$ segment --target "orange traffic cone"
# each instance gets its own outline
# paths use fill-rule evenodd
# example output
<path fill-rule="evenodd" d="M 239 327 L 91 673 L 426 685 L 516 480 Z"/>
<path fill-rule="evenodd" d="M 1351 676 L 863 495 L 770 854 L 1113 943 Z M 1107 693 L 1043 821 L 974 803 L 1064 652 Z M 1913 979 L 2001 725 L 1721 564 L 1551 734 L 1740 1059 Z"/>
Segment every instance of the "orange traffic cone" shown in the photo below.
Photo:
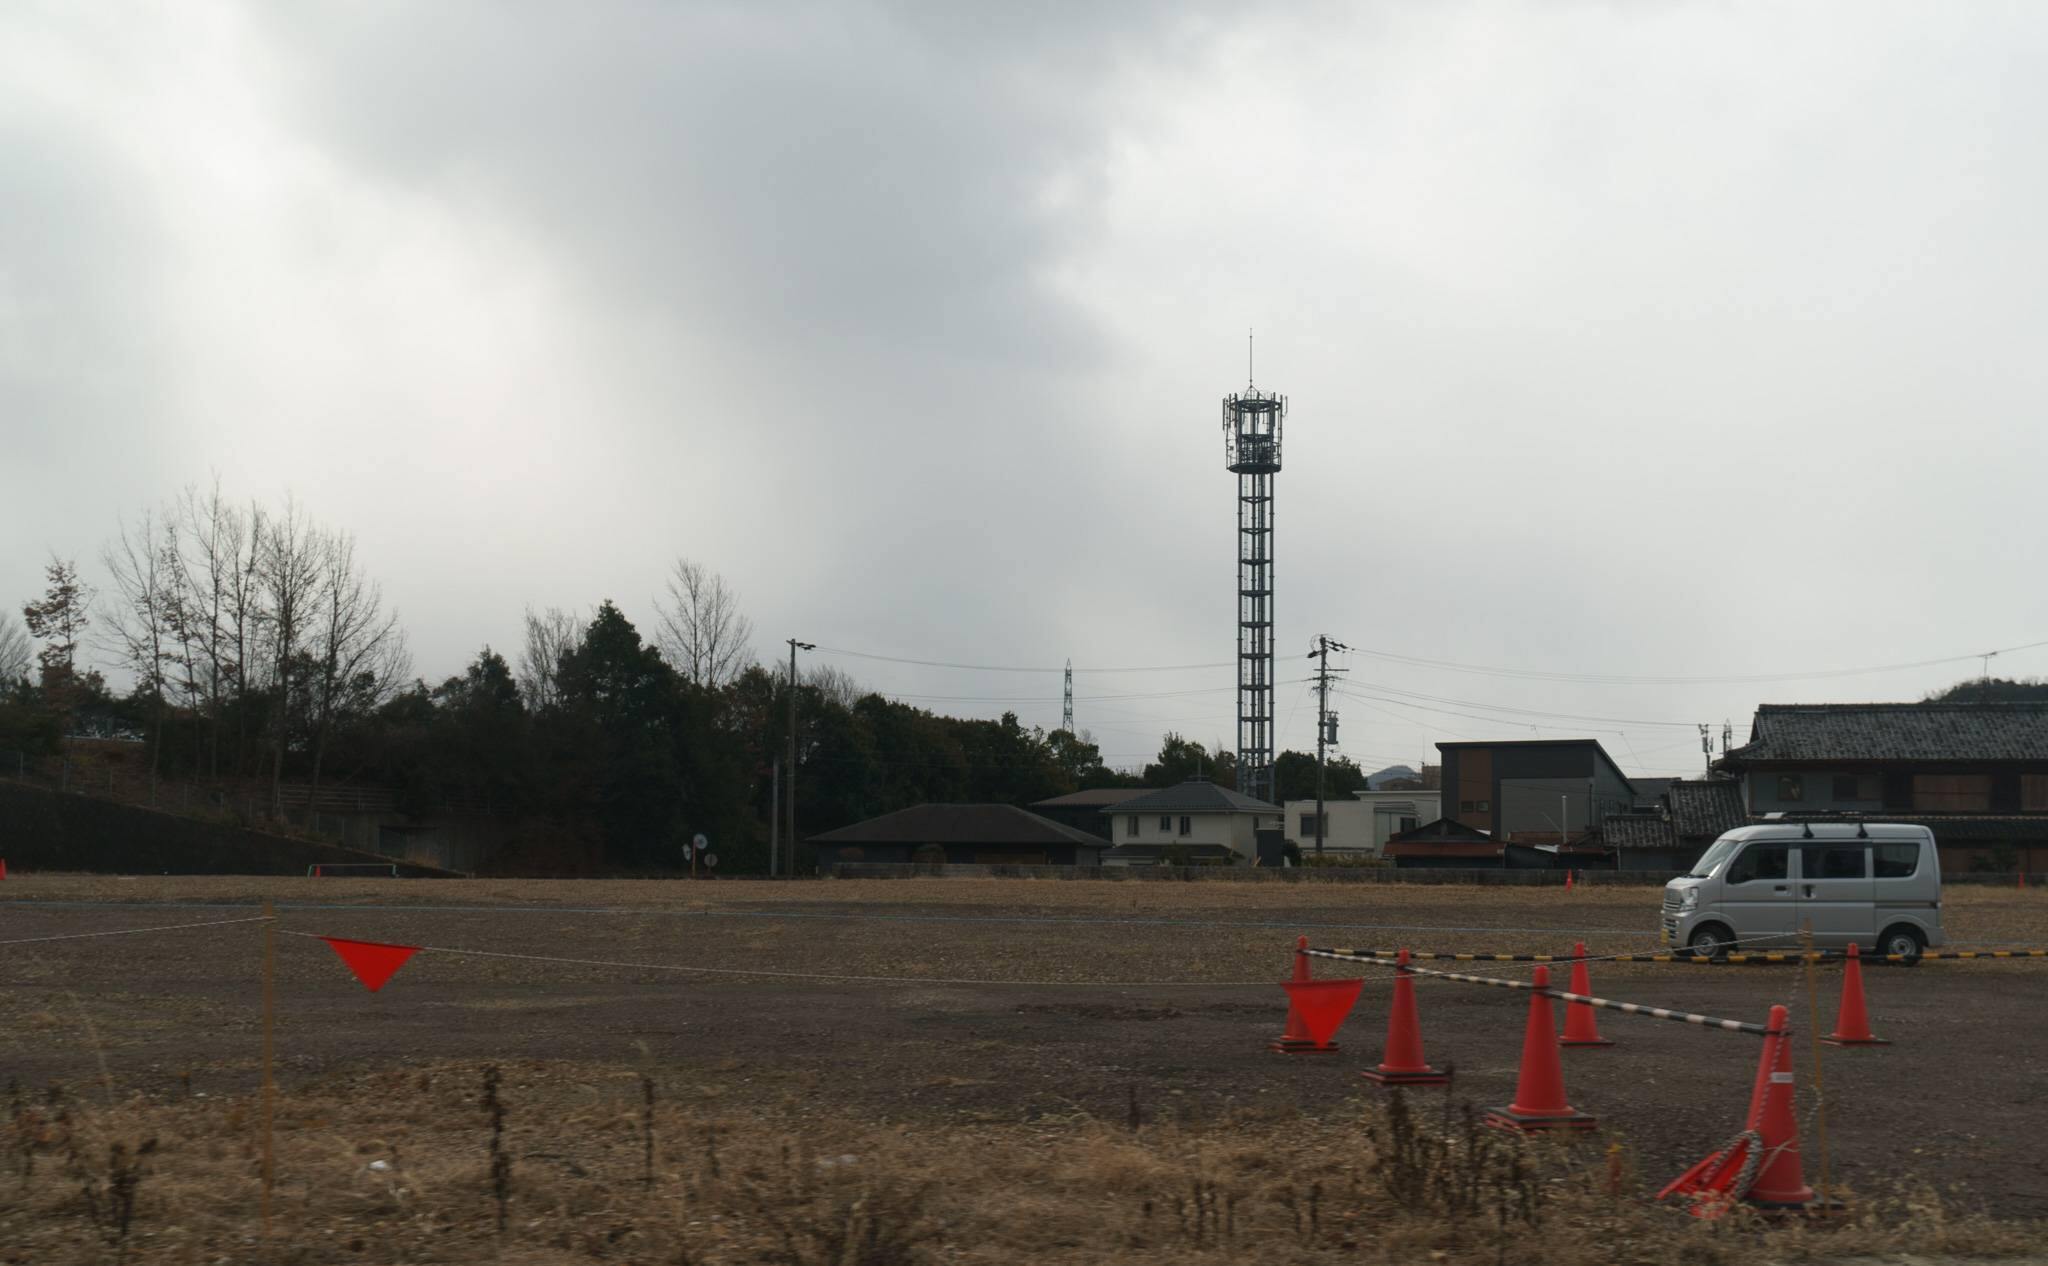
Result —
<path fill-rule="evenodd" d="M 1786 1008 L 1774 1006 L 1768 1028 L 1778 1033 L 1772 1065 L 1766 1079 L 1760 1068 L 1759 1083 L 1753 1095 L 1761 1101 L 1753 1114 L 1752 1128 L 1760 1138 L 1762 1160 L 1756 1177 L 1744 1199 L 1752 1204 L 1772 1209 L 1799 1209 L 1815 1202 L 1814 1190 L 1804 1184 L 1794 1103 L 1794 1079 L 1792 1069 L 1792 1043 L 1788 1029 Z"/>
<path fill-rule="evenodd" d="M 1597 1028 L 1596 1009 L 1588 1003 L 1568 1002 L 1564 1031 L 1558 1042 L 1563 1046 L 1582 1047 L 1612 1046 L 1613 1042 L 1602 1037 Z M 1589 997 L 1591 992 L 1584 945 L 1580 941 L 1574 948 L 1570 992 Z"/>
<path fill-rule="evenodd" d="M 1485 1123 L 1503 1129 L 1524 1132 L 1567 1130 L 1580 1131 L 1595 1129 L 1596 1117 L 1574 1110 L 1566 1099 L 1551 1003 L 1548 968 L 1540 965 L 1534 971 L 1532 994 L 1515 1099 L 1509 1106 L 1488 1110 Z"/>
<path fill-rule="evenodd" d="M 1574 878 L 1575 872 L 1567 869 L 1564 887 L 1567 892 L 1572 891 L 1574 887 Z"/>
<path fill-rule="evenodd" d="M 1363 1071 L 1362 1076 L 1383 1085 L 1438 1085 L 1449 1083 L 1448 1075 L 1426 1064 L 1413 989 L 1413 979 L 1409 971 L 1410 952 L 1404 947 L 1399 951 L 1383 1061 L 1375 1068 Z"/>
<path fill-rule="evenodd" d="M 1805 1184 L 1798 1143 L 1787 1007 L 1772 1007 L 1743 1134 L 1729 1148 L 1710 1154 L 1658 1193 L 1659 1201 L 1677 1193 L 1694 1197 L 1695 1216 L 1718 1217 L 1738 1198 L 1765 1209 L 1800 1210 L 1815 1203 L 1813 1190 Z M 1746 1190 L 1734 1189 L 1745 1170 L 1755 1174 Z"/>
<path fill-rule="evenodd" d="M 6 877 L 6 863 L 4 858 L 0 858 L 0 881 L 4 881 Z"/>
<path fill-rule="evenodd" d="M 1307 1026 L 1291 996 L 1283 1034 L 1269 1043 L 1269 1050 L 1282 1053 L 1334 1053 L 1338 1048 L 1334 1041 L 1319 1045 L 1310 1034 Z M 1292 980 L 1293 984 L 1304 984 L 1312 981 L 1309 958 L 1306 952 L 1308 939 L 1305 935 L 1298 937 Z"/>
<path fill-rule="evenodd" d="M 1836 1029 L 1834 1033 L 1822 1038 L 1823 1042 L 1838 1046 L 1866 1046 L 1891 1044 L 1889 1040 L 1875 1037 L 1870 1029 L 1865 999 L 1859 949 L 1853 942 L 1848 948 Z"/>

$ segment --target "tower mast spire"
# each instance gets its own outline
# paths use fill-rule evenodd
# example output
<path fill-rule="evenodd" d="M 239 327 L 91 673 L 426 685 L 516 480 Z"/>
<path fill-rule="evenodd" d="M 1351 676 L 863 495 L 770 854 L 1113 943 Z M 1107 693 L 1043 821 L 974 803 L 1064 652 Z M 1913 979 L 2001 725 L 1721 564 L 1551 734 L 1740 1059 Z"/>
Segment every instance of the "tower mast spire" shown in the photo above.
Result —
<path fill-rule="evenodd" d="M 1238 477 L 1237 615 L 1237 790 L 1268 802 L 1274 801 L 1275 711 L 1274 578 L 1274 479 L 1281 467 L 1281 436 L 1287 400 L 1277 393 L 1261 393 L 1248 381 L 1246 391 L 1224 397 L 1222 424 L 1225 435 L 1226 467 Z M 1247 328 L 1248 375 L 1253 371 L 1253 332 Z"/>

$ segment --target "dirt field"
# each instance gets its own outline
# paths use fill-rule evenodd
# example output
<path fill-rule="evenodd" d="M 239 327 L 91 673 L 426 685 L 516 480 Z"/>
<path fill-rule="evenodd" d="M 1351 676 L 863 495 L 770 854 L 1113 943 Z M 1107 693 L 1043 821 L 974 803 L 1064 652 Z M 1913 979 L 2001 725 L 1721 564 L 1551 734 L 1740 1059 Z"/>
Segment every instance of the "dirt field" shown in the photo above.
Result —
<path fill-rule="evenodd" d="M 942 1186 L 1032 1154 L 1074 1179 L 1122 1148 L 1238 1183 L 1245 1148 L 1313 1153 L 1357 1177 L 1373 1150 L 1359 1132 L 1385 1098 L 1355 1074 L 1378 1059 L 1389 977 L 1372 966 L 1317 975 L 1366 974 L 1368 986 L 1334 1056 L 1271 1056 L 1294 934 L 1324 945 L 1562 953 L 1583 939 L 1593 955 L 1655 948 L 1656 889 L 1547 890 L 1377 886 L 959 881 L 744 883 L 139 879 L 14 876 L 0 890 L 0 942 L 249 917 L 263 897 L 278 903 L 276 1048 L 286 1146 L 279 1167 L 280 1207 L 331 1226 L 276 1260 L 589 1260 L 589 1245 L 547 1236 L 618 1214 L 562 1186 L 604 1167 L 554 1132 L 584 1122 L 612 1167 L 640 1175 L 634 1104 L 643 1072 L 656 1086 L 663 1137 L 725 1122 L 737 1148 L 797 1145 L 917 1154 Z M 14 1078 L 45 1136 L 13 1150 L 42 1167 L 10 1214 L 0 1171 L 0 1262 L 43 1262 L 83 1224 L 47 1125 L 66 1102 L 97 1115 L 95 1148 L 118 1128 L 211 1139 L 205 1161 L 249 1185 L 248 1116 L 259 1070 L 261 924 L 0 945 L 0 1078 Z M 2048 1099 L 2040 1056 L 2048 963 L 1939 963 L 1868 971 L 1873 1026 L 1895 1046 L 1825 1053 L 1829 1177 L 1867 1197 L 1924 1186 L 1943 1192 L 1942 1226 L 1975 1209 L 2003 1220 L 2048 1217 Z M 1659 1185 L 1740 1128 L 1759 1047 L 1753 1038 L 1603 1012 L 1611 1048 L 1564 1053 L 1572 1103 L 1600 1117 L 1602 1143 L 1581 1145 L 1586 1173 L 1625 1163 L 1629 1195 Z M 486 1062 L 502 1065 L 523 1208 L 555 1201 L 528 1258 L 509 1254 L 462 1218 L 416 1244 L 400 1199 L 362 1193 L 366 1165 L 403 1145 L 419 1157 L 453 1131 L 464 1139 L 445 1184 L 474 1194 L 486 1171 L 475 1080 Z M 1413 1099 L 1430 1116 L 1511 1098 L 1527 1001 L 1521 993 L 1430 981 L 1419 992 L 1429 1058 L 1455 1070 L 1455 1087 Z M 728 1209 L 717 1228 L 634 1229 L 611 1247 L 618 1260 L 832 1260 L 760 1239 L 776 1224 L 758 1194 L 711 1199 L 701 1142 L 659 1146 L 651 1187 Z M 1596 994 L 1754 1021 L 1786 1001 L 1803 1031 L 1810 1013 L 1797 969 L 1597 964 Z M 183 1205 L 161 1152 L 137 1202 L 137 1260 L 245 1261 L 249 1186 L 236 1198 L 243 1224 L 191 1193 Z M 2004 890 L 1953 889 L 1945 912 L 1954 945 L 2048 944 L 2048 897 Z M 1146 1239 L 1153 1214 L 1168 1224 L 1168 1195 L 1124 1201 L 1118 1255 L 1249 1254 L 1187 1232 L 1191 1196 L 1172 1233 Z M 373 996 L 316 940 L 299 933 L 430 946 Z M 1809 1045 L 1797 1045 L 1808 1178 L 1821 1163 Z M 1100 1260 L 1084 1237 L 1029 1249 L 1038 1260 Z M 1309 1260 L 1339 1241 L 1317 1230 L 1272 1260 Z M 1537 1260 L 1506 1231 L 1475 1260 Z M 1665 1246 L 1625 1244 L 1597 1260 L 1665 1260 Z M 1276 1195 L 1257 1183 L 1259 1218 L 1290 1226 Z M 947 1261 L 973 1255 L 973 1242 L 934 1242 L 921 1249 Z M 1838 972 L 1821 975 L 1821 1021 L 1832 1024 Z M 937 1139 L 975 1141 L 941 1165 L 929 1152 Z M 1463 970 L 1527 978 L 1526 965 L 1484 964 Z M 1237 1161 L 1187 1159 L 1228 1143 Z M 663 970 L 728 967 L 760 976 Z M 184 1208 L 179 1235 L 156 1224 Z"/>

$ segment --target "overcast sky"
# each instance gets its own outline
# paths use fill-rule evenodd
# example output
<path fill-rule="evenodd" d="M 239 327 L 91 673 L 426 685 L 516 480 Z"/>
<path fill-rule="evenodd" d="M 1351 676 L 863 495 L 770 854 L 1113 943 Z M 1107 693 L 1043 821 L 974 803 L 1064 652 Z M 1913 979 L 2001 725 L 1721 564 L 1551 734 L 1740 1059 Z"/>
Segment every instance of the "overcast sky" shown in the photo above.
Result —
<path fill-rule="evenodd" d="M 1302 652 L 1319 632 L 1371 651 L 1539 674 L 1724 680 L 1638 685 L 1487 675 L 1351 654 L 1342 746 L 1369 767 L 1430 757 L 1438 739 L 1597 736 L 1632 774 L 1698 769 L 1696 722 L 1746 724 L 1757 702 L 1911 698 L 1979 670 L 1978 660 L 1808 680 L 1733 681 L 1939 659 L 2047 639 L 2048 7 L 2027 3 L 785 4 L 177 4 L 173 5 L 0 7 L 0 592 L 11 609 L 39 590 L 46 551 L 93 560 L 118 519 L 214 476 L 237 498 L 297 496 L 320 521 L 355 531 L 430 681 L 453 673 L 485 643 L 513 652 L 523 607 L 615 601 L 647 630 L 668 561 L 685 553 L 737 585 L 769 656 L 791 634 L 842 651 L 990 666 L 1205 669 L 1077 676 L 1077 721 L 1117 764 L 1143 759 L 1165 729 L 1233 741 L 1234 479 L 1223 469 L 1219 397 L 1246 384 L 1245 329 L 1258 329 L 1257 386 L 1291 397 L 1277 509 L 1283 744 L 1314 743 Z M 815 655 L 934 710 L 1058 724 L 1060 677 L 902 665 Z M 2048 675 L 2046 646 L 1990 661 L 2001 675 Z"/>

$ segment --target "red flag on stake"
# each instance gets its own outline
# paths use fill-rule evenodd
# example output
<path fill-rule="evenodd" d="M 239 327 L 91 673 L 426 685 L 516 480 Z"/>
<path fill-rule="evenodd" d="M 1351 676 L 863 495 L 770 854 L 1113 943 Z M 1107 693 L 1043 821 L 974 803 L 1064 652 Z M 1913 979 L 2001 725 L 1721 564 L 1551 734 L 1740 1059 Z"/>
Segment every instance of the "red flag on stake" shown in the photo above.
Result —
<path fill-rule="evenodd" d="M 1363 979 L 1319 980 L 1285 982 L 1282 986 L 1290 996 L 1290 1004 L 1317 1048 L 1326 1048 L 1354 1006 L 1362 987 Z"/>
<path fill-rule="evenodd" d="M 421 948 L 330 937 L 322 937 L 345 963 L 360 982 L 371 992 L 377 991 Z"/>

